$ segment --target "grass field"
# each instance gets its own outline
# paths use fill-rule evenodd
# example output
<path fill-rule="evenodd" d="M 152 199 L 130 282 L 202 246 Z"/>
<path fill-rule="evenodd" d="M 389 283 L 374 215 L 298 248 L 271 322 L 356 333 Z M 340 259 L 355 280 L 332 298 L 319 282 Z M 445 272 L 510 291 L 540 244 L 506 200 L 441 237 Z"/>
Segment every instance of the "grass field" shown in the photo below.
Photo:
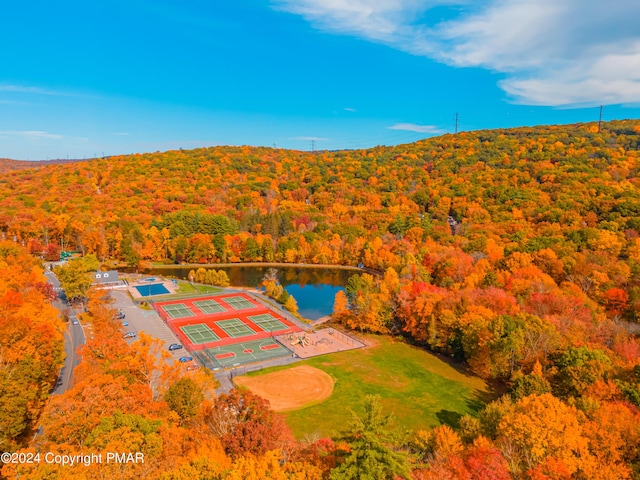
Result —
<path fill-rule="evenodd" d="M 413 431 L 444 423 L 455 424 L 461 415 L 474 412 L 489 399 L 493 397 L 488 386 L 481 379 L 463 374 L 438 358 L 421 349 L 384 337 L 368 337 L 378 345 L 369 348 L 316 357 L 293 365 L 309 365 L 327 372 L 335 381 L 334 392 L 329 399 L 319 404 L 287 413 L 286 418 L 296 437 L 300 438 L 307 434 L 333 435 L 344 428 L 351 418 L 349 408 L 359 413 L 361 400 L 365 394 L 379 394 L 388 412 L 393 412 L 396 418 L 396 425 L 402 429 Z M 249 374 L 258 375 L 292 367 L 276 367 Z"/>
<path fill-rule="evenodd" d="M 219 287 L 197 284 L 192 284 L 186 281 L 178 280 L 178 287 L 176 291 L 176 295 L 177 294 L 216 293 L 223 291 Z"/>

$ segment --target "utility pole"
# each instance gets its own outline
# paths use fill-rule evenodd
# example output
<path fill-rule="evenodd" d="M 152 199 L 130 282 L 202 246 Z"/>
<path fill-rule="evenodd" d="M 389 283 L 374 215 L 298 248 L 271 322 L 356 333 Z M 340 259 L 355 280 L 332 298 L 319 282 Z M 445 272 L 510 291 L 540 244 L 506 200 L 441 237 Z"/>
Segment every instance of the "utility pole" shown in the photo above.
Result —
<path fill-rule="evenodd" d="M 311 151 L 314 152 L 315 150 L 315 140 L 312 139 L 311 142 Z"/>
<path fill-rule="evenodd" d="M 459 116 L 458 112 L 456 112 L 455 117 L 455 134 L 459 133 L 458 132 L 458 124 Z"/>
<path fill-rule="evenodd" d="M 601 130 L 602 119 L 603 107 L 601 104 L 599 112 L 598 132 L 599 134 Z"/>

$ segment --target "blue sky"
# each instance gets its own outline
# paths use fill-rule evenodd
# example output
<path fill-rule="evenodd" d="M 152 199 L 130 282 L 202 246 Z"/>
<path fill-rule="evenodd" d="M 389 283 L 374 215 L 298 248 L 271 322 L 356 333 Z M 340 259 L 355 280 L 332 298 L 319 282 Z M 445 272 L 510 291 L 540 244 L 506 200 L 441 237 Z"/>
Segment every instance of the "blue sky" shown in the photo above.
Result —
<path fill-rule="evenodd" d="M 62 0 L 58 1 L 5 2 L 0 20 L 0 157 L 20 159 L 76 158 L 217 145 L 264 145 L 305 150 L 355 148 L 405 143 L 454 130 L 457 112 L 460 130 L 593 121 L 598 119 L 598 106 L 604 104 L 604 119 L 640 118 L 640 3 L 635 0 L 483 0 L 239 0 L 235 2 L 208 0 L 95 2 Z"/>

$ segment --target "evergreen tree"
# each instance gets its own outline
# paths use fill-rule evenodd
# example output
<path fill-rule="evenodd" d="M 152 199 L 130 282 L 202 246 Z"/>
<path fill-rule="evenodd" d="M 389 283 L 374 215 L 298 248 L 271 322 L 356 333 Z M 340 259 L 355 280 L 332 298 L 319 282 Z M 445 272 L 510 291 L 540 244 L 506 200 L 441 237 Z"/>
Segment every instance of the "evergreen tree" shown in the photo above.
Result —
<path fill-rule="evenodd" d="M 330 480 L 379 480 L 394 479 L 398 477 L 409 478 L 409 472 L 406 453 L 398 450 L 394 446 L 395 437 L 387 428 L 393 420 L 393 416 L 383 414 L 383 408 L 379 395 L 368 395 L 363 399 L 364 415 L 360 417 L 353 413 L 353 422 L 340 439 L 349 445 L 349 450 L 345 454 L 340 464 L 332 470 L 330 476 Z"/>

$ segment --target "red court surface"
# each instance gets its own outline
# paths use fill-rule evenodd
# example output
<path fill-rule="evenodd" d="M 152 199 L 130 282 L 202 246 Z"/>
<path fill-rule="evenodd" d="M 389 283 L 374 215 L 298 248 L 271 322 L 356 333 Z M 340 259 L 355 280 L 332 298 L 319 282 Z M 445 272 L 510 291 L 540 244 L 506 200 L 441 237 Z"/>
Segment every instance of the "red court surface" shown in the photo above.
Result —
<path fill-rule="evenodd" d="M 153 302 L 153 306 L 156 311 L 187 348 L 196 351 L 268 338 L 277 335 L 284 335 L 302 330 L 277 312 L 267 307 L 244 293 L 230 293 L 232 294 L 210 295 L 201 297 L 157 302 Z M 195 333 L 201 340 L 196 343 L 182 331 L 181 327 L 190 327 L 188 329 L 204 330 L 204 334 Z M 199 329 L 193 326 L 205 324 L 209 332 L 203 326 Z M 210 332 L 219 338 L 208 341 L 211 337 Z M 247 317 L 257 317 L 256 323 Z M 233 322 L 232 319 L 238 319 L 240 322 Z"/>

